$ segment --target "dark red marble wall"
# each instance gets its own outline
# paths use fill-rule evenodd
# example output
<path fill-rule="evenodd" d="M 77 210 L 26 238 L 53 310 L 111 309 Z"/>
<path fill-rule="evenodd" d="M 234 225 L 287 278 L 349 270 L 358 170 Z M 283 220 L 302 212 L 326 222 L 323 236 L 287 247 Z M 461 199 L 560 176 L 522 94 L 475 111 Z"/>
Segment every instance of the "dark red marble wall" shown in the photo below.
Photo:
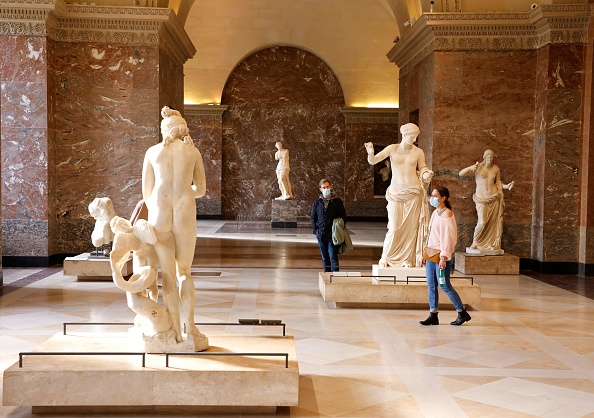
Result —
<path fill-rule="evenodd" d="M 398 123 L 392 122 L 373 121 L 372 117 L 370 121 L 354 122 L 347 121 L 346 128 L 346 158 L 348 162 L 345 169 L 346 185 L 345 201 L 348 215 L 354 217 L 387 217 L 386 207 L 387 203 L 384 197 L 374 197 L 374 174 L 373 167 L 367 162 L 367 153 L 364 146 L 365 142 L 371 142 L 376 146 L 384 147 L 398 141 Z"/>
<path fill-rule="evenodd" d="M 419 145 L 425 152 L 428 165 L 435 173 L 432 185 L 443 185 L 449 188 L 459 227 L 458 250 L 462 250 L 472 242 L 472 234 L 477 221 L 475 205 L 471 198 L 475 188 L 474 175 L 459 179 L 458 174 L 461 169 L 480 161 L 485 150 L 492 149 L 497 155 L 495 162 L 500 168 L 502 179 L 506 184 L 513 180 L 517 183 L 511 192 L 505 191 L 504 233 L 502 239 L 502 248 L 508 253 L 527 258 L 531 257 L 533 148 L 534 127 L 536 51 L 495 52 L 489 51 L 474 52 L 435 52 L 420 63 L 401 79 L 401 96 L 400 123 L 406 123 L 410 112 L 419 108 Z"/>
<path fill-rule="evenodd" d="M 239 213 L 249 219 L 269 220 L 271 212 L 271 200 L 280 195 L 275 171 L 277 163 L 274 159 L 275 143 L 280 141 L 290 152 L 290 178 L 292 189 L 298 204 L 298 216 L 309 216 L 312 202 L 319 196 L 318 181 L 325 177 L 333 180 L 338 194 L 344 197 L 346 190 L 345 168 L 347 164 L 344 117 L 339 111 L 344 105 L 344 97 L 338 80 L 327 64 L 311 53 L 292 47 L 274 47 L 256 52 L 239 64 L 227 80 L 222 97 L 222 104 L 230 106 L 223 116 L 222 160 L 222 215 L 224 219 L 234 219 Z"/>
<path fill-rule="evenodd" d="M 168 106 L 173 109 L 179 110 L 183 116 L 184 96 L 184 88 L 183 65 L 176 59 L 162 49 L 159 52 L 158 84 L 159 92 L 159 110 L 164 106 Z M 146 67 L 142 71 L 149 71 L 152 77 L 155 73 L 154 68 Z M 147 88 L 149 83 L 153 89 L 155 85 L 153 80 L 149 78 L 150 83 L 145 81 Z M 138 79 L 144 80 L 143 76 Z"/>
<path fill-rule="evenodd" d="M 47 46 L 46 39 L 42 37 L 18 36 L 0 36 L 0 75 L 1 93 L 0 112 L 2 160 L 2 218 L 3 256 L 47 257 L 49 250 L 48 245 L 48 219 L 50 187 L 48 176 L 48 164 L 52 164 L 52 156 L 48 154 L 48 144 L 50 137 L 48 130 L 47 69 Z"/>
<path fill-rule="evenodd" d="M 583 108 L 582 104 L 584 75 L 584 54 L 585 50 L 583 45 L 563 45 L 557 44 L 544 47 L 538 52 L 536 102 L 534 162 L 534 225 L 533 258 L 540 261 L 555 262 L 577 262 L 579 254 L 579 175 Z"/>
<path fill-rule="evenodd" d="M 55 78 L 56 172 L 56 210 L 59 228 L 57 251 L 61 253 L 76 253 L 91 249 L 90 236 L 94 222 L 87 209 L 89 203 L 96 197 L 111 197 L 117 214 L 128 217 L 135 205 L 141 198 L 141 178 L 143 157 L 147 149 L 159 141 L 160 100 L 159 75 L 160 52 L 158 46 L 140 46 L 74 43 L 57 43 L 55 47 L 55 73 L 50 75 Z"/>
<path fill-rule="evenodd" d="M 207 194 L 202 198 L 197 200 L 197 213 L 199 217 L 221 217 L 221 184 L 223 160 L 222 159 L 222 115 L 203 115 L 197 114 L 191 111 L 185 111 L 185 118 L 189 126 L 190 132 L 196 146 L 202 154 L 205 169 Z"/>

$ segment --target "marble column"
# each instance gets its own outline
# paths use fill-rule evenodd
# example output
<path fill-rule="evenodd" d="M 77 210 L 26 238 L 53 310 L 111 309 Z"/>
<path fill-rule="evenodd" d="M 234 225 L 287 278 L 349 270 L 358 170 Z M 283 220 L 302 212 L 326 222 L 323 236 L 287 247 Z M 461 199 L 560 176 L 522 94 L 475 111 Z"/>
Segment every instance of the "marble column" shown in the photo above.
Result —
<path fill-rule="evenodd" d="M 349 218 L 376 218 L 383 219 L 387 218 L 386 203 L 385 197 L 381 194 L 374 193 L 374 167 L 367 162 L 367 154 L 363 144 L 367 142 L 373 142 L 376 147 L 384 147 L 398 141 L 398 109 L 380 108 L 365 108 L 345 107 L 340 110 L 345 117 L 346 151 L 346 157 L 349 163 L 345 168 L 346 189 L 345 194 L 345 205 Z"/>
<path fill-rule="evenodd" d="M 221 198 L 222 160 L 222 118 L 223 114 L 228 107 L 224 105 L 185 105 L 184 110 L 184 115 L 189 126 L 190 132 L 195 144 L 202 154 L 205 168 L 206 178 L 206 185 L 207 191 L 204 197 L 196 200 L 198 218 L 221 219 Z"/>
<path fill-rule="evenodd" d="M 4 191 L 2 203 L 4 216 L 4 256 L 20 265 L 46 265 L 58 262 L 65 255 L 90 250 L 90 233 L 94 224 L 86 208 L 95 197 L 110 196 L 119 215 L 128 217 L 141 196 L 140 183 L 143 156 L 147 148 L 159 141 L 160 107 L 165 104 L 183 111 L 183 64 L 196 50 L 171 9 L 128 7 L 75 5 L 58 2 L 41 1 L 47 13 L 41 16 L 37 0 L 35 5 L 20 4 L 15 10 L 3 9 L 3 14 L 29 36 L 12 36 L 7 33 L 0 35 L 3 43 L 12 42 L 14 52 L 12 56 L 13 80 L 2 74 L 2 143 Z M 27 13 L 37 20 L 34 26 L 22 16 Z M 9 25 L 2 25 L 4 31 L 16 31 Z M 16 164 L 23 159 L 27 164 Z"/>
<path fill-rule="evenodd" d="M 40 3 L 38 10 L 30 10 L 20 5 L 3 5 L 2 14 L 3 25 L 0 25 L 0 88 L 1 92 L 0 107 L 2 170 L 2 219 L 3 265 L 8 266 L 18 264 L 17 259 L 25 259 L 28 265 L 37 266 L 46 265 L 52 248 L 50 237 L 56 230 L 49 217 L 52 191 L 51 171 L 49 167 L 53 162 L 51 151 L 52 122 L 48 117 L 48 54 L 50 49 L 45 33 L 45 21 L 52 6 Z"/>
<path fill-rule="evenodd" d="M 494 149 L 503 182 L 515 181 L 516 185 L 511 192 L 506 192 L 502 249 L 523 259 L 523 267 L 559 267 L 570 273 L 577 268 L 579 239 L 578 217 L 579 213 L 578 176 L 582 103 L 581 86 L 584 70 L 582 58 L 592 5 L 542 5 L 536 9 L 525 13 L 425 14 L 396 44 L 388 54 L 389 59 L 400 67 L 400 124 L 418 119 L 421 132 L 418 145 L 425 150 L 429 164 L 435 172 L 433 185 L 444 185 L 450 189 L 459 227 L 459 250 L 471 243 L 477 213 L 472 198 L 475 186 L 474 177 L 458 178 L 458 170 L 481 160 L 484 149 Z"/>
<path fill-rule="evenodd" d="M 548 263 L 549 270 L 553 267 L 552 263 L 574 263 L 577 269 L 579 246 L 579 178 L 582 114 L 582 91 L 584 68 L 584 44 L 554 44 L 545 46 L 538 50 L 535 121 L 533 204 L 533 222 L 532 259 Z"/>
<path fill-rule="evenodd" d="M 594 155 L 594 109 L 592 101 L 594 96 L 594 21 L 590 21 L 588 32 L 588 40 L 586 48 L 584 68 L 584 84 L 583 99 L 584 117 L 582 133 L 582 144 L 581 148 L 579 180 L 580 206 L 579 249 L 579 275 L 594 276 L 594 270 L 594 158 L 590 157 Z"/>

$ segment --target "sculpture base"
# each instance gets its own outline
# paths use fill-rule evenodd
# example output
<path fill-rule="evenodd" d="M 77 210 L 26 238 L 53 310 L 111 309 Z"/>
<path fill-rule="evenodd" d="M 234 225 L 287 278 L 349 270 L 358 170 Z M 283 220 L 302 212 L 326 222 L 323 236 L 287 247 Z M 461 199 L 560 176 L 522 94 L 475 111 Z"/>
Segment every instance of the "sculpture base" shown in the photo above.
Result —
<path fill-rule="evenodd" d="M 486 255 L 475 255 L 462 252 L 457 252 L 455 255 L 455 269 L 464 274 L 472 275 L 476 274 L 485 275 L 515 275 L 519 274 L 519 257 L 508 254 L 496 255 L 492 256 Z"/>
<path fill-rule="evenodd" d="M 112 281 L 112 271 L 109 257 L 94 257 L 89 253 L 83 253 L 74 257 L 66 257 L 63 263 L 64 273 L 65 276 L 76 276 L 78 281 Z M 131 255 L 122 268 L 122 275 L 125 277 L 132 274 L 132 257 Z"/>
<path fill-rule="evenodd" d="M 421 279 L 425 284 L 426 278 L 425 267 L 381 267 L 377 264 L 372 265 L 372 274 L 375 276 L 387 276 L 380 280 L 393 280 L 391 276 L 396 276 L 397 281 L 417 280 Z"/>
<path fill-rule="evenodd" d="M 157 413 L 167 414 L 186 413 L 235 413 L 274 412 L 277 406 L 292 406 L 298 404 L 299 373 L 294 340 L 291 336 L 261 336 L 222 334 L 209 336 L 211 344 L 208 352 L 247 353 L 289 353 L 288 369 L 285 365 L 285 357 L 237 355 L 229 356 L 204 356 L 170 355 L 168 368 L 165 355 L 146 354 L 146 365 L 142 368 L 142 357 L 134 355 L 73 355 L 23 356 L 23 367 L 19 368 L 18 362 L 6 369 L 3 376 L 3 405 L 32 406 L 35 413 L 90 413 L 103 414 L 121 412 L 142 414 Z M 55 334 L 38 348 L 37 352 L 137 352 L 139 347 L 132 337 L 122 333 L 84 333 Z"/>
<path fill-rule="evenodd" d="M 337 273 L 319 272 L 319 290 L 325 302 L 332 303 L 331 307 L 344 308 L 377 308 L 381 309 L 398 308 L 421 308 L 426 309 L 428 305 L 428 297 L 426 279 L 412 279 L 407 283 L 398 281 L 395 285 L 393 279 L 379 282 L 373 278 L 371 273 L 361 273 L 357 276 L 349 275 L 342 275 L 348 273 L 340 272 L 341 276 L 336 276 Z M 481 288 L 468 279 L 462 278 L 451 278 L 451 282 L 466 305 L 477 305 L 481 299 Z M 440 308 L 453 309 L 453 305 L 447 296 L 440 297 Z M 332 274 L 332 282 L 329 281 Z"/>
<path fill-rule="evenodd" d="M 271 227 L 276 228 L 297 228 L 297 202 L 294 200 L 278 200 L 274 199 L 276 200 L 272 200 L 271 221 Z"/>
<path fill-rule="evenodd" d="M 482 249 L 474 249 L 470 247 L 466 247 L 466 253 L 469 254 L 480 256 L 489 256 L 502 255 L 504 254 L 504 250 L 500 249 L 496 250 Z"/>

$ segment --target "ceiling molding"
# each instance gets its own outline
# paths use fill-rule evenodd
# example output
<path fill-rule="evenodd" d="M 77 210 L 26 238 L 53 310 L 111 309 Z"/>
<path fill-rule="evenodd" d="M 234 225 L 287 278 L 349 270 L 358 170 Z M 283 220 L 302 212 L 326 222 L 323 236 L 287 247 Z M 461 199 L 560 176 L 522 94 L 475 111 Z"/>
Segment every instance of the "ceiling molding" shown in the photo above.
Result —
<path fill-rule="evenodd" d="M 387 54 L 388 59 L 400 68 L 400 75 L 404 76 L 416 65 L 434 51 L 489 51 L 534 50 L 549 44 L 582 44 L 588 41 L 588 28 L 594 9 L 594 5 L 586 5 L 552 5 L 540 6 L 530 12 L 512 13 L 425 13 L 401 39 L 397 38 L 394 46 Z"/>
<path fill-rule="evenodd" d="M 13 35 L 46 36 L 58 42 L 90 42 L 114 44 L 149 45 L 159 45 L 182 64 L 195 55 L 196 50 L 185 30 L 172 10 L 167 8 L 78 5 L 67 4 L 61 0 L 32 0 L 26 1 L 12 0 L 8 3 L 2 3 L 0 7 L 0 35 Z"/>
<path fill-rule="evenodd" d="M 346 124 L 353 123 L 383 123 L 398 124 L 399 113 L 397 108 L 374 108 L 352 107 L 341 107 L 340 112 L 344 115 Z"/>

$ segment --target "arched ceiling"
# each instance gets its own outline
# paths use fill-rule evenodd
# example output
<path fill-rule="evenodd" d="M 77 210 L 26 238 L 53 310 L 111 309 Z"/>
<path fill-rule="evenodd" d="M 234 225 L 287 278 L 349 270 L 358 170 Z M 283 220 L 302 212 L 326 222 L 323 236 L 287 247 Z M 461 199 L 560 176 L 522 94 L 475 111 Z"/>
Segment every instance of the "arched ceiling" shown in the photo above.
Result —
<path fill-rule="evenodd" d="M 217 0 L 196 0 L 189 13 L 184 27 L 197 50 L 196 56 L 185 64 L 185 99 L 187 103 L 218 103 L 227 78 L 235 66 L 252 53 L 266 47 L 277 45 L 295 46 L 309 51 L 324 60 L 336 74 L 342 86 L 347 106 L 374 106 L 393 107 L 398 105 L 398 68 L 385 57 L 399 32 L 392 9 L 386 0 Z"/>

